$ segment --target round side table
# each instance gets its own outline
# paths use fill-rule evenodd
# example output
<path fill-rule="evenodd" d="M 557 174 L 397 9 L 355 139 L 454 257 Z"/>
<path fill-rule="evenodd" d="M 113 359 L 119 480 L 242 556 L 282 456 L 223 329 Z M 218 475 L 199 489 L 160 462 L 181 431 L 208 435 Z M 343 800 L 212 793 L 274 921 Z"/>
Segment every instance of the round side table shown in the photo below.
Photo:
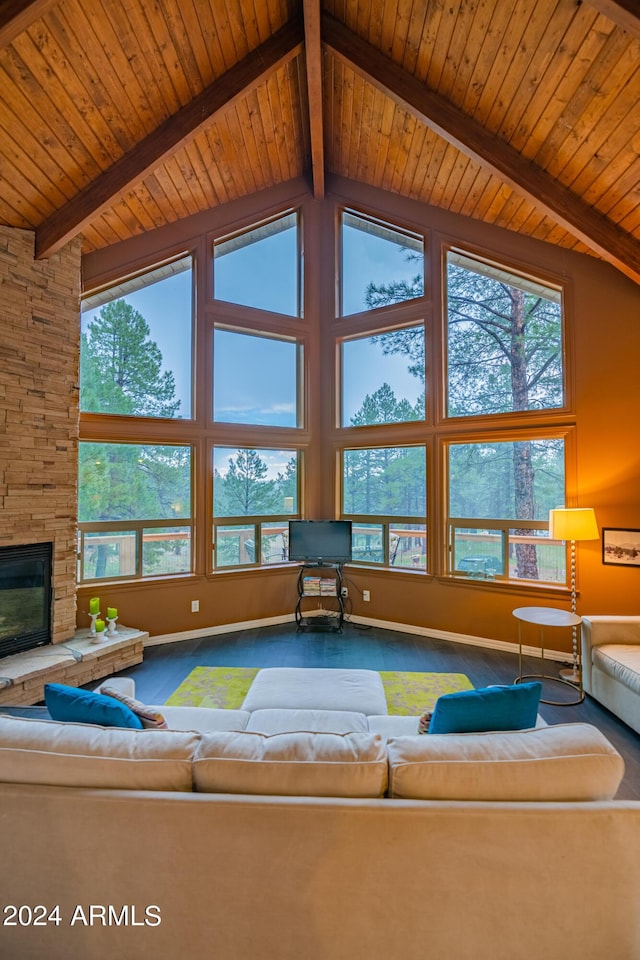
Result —
<path fill-rule="evenodd" d="M 577 699 L 560 701 L 541 698 L 540 702 L 555 706 L 576 705 L 584 700 L 581 665 L 578 664 L 579 679 L 578 683 L 556 676 L 545 675 L 545 662 L 544 627 L 575 627 L 582 623 L 581 617 L 576 614 L 550 607 L 530 606 L 513 609 L 513 616 L 518 620 L 519 676 L 514 680 L 515 684 L 530 680 L 548 681 L 565 685 L 577 693 Z M 522 675 L 522 622 L 540 626 L 541 674 Z"/>

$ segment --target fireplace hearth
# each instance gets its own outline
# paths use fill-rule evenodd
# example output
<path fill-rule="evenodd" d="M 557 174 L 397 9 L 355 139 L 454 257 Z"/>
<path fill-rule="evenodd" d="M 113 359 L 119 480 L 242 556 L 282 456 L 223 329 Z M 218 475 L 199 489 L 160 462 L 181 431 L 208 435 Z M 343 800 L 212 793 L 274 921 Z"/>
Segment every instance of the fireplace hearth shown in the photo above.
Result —
<path fill-rule="evenodd" d="M 18 546 L 0 547 L 0 658 L 51 643 L 52 576 L 52 542 Z"/>

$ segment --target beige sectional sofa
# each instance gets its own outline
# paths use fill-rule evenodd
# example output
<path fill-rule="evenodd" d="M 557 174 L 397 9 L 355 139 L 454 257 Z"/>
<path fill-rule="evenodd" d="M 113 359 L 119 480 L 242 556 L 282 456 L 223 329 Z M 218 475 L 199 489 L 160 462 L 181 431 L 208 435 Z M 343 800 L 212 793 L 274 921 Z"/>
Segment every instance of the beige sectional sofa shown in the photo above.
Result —
<path fill-rule="evenodd" d="M 582 618 L 582 664 L 584 689 L 638 733 L 640 733 L 640 616 L 589 616 Z"/>
<path fill-rule="evenodd" d="M 149 960 L 424 960 L 425 956 L 454 960 L 595 960 L 640 957 L 637 902 L 640 885 L 640 804 L 613 800 L 624 771 L 623 759 L 595 727 L 579 723 L 500 733 L 387 737 L 367 729 L 338 733 L 304 730 L 270 733 L 246 730 L 136 730 L 0 716 L 0 820 L 3 835 L 0 898 L 10 922 L 0 929 L 0 955 L 15 960 L 46 957 L 50 960 L 111 960 L 115 956 Z"/>

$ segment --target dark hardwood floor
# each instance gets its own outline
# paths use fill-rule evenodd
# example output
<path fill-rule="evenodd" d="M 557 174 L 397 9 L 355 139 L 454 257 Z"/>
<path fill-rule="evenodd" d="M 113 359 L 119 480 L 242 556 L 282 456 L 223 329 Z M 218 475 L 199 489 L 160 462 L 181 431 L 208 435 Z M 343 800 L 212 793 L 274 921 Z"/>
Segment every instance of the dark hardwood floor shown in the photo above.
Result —
<path fill-rule="evenodd" d="M 511 683 L 518 672 L 518 654 L 491 650 L 481 647 L 375 628 L 364 629 L 346 621 L 342 633 L 315 631 L 297 632 L 295 623 L 235 632 L 218 636 L 165 644 L 146 648 L 143 663 L 125 672 L 136 679 L 137 697 L 148 703 L 162 704 L 196 666 L 295 666 L 431 672 L 457 672 L 466 674 L 474 687 L 500 683 Z M 640 737 L 589 696 L 582 703 L 574 706 L 554 706 L 541 704 L 540 713 L 549 724 L 584 721 L 593 724 L 603 732 L 625 759 L 626 768 L 625 777 L 618 794 L 619 799 L 640 800 Z M 543 695 L 556 700 L 560 688 L 554 684 Z M 540 661 L 529 661 L 526 669 L 536 673 Z"/>

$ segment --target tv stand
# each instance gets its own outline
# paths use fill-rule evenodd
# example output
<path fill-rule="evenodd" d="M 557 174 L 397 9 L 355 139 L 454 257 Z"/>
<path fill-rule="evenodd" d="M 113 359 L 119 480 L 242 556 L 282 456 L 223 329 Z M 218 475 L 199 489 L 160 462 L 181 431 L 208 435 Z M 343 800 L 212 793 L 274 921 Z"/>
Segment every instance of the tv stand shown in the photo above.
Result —
<path fill-rule="evenodd" d="M 344 603 L 342 595 L 342 572 L 340 564 L 327 562 L 310 562 L 301 564 L 297 580 L 298 598 L 295 610 L 295 617 L 298 631 L 307 630 L 327 630 L 341 633 L 344 619 Z"/>

